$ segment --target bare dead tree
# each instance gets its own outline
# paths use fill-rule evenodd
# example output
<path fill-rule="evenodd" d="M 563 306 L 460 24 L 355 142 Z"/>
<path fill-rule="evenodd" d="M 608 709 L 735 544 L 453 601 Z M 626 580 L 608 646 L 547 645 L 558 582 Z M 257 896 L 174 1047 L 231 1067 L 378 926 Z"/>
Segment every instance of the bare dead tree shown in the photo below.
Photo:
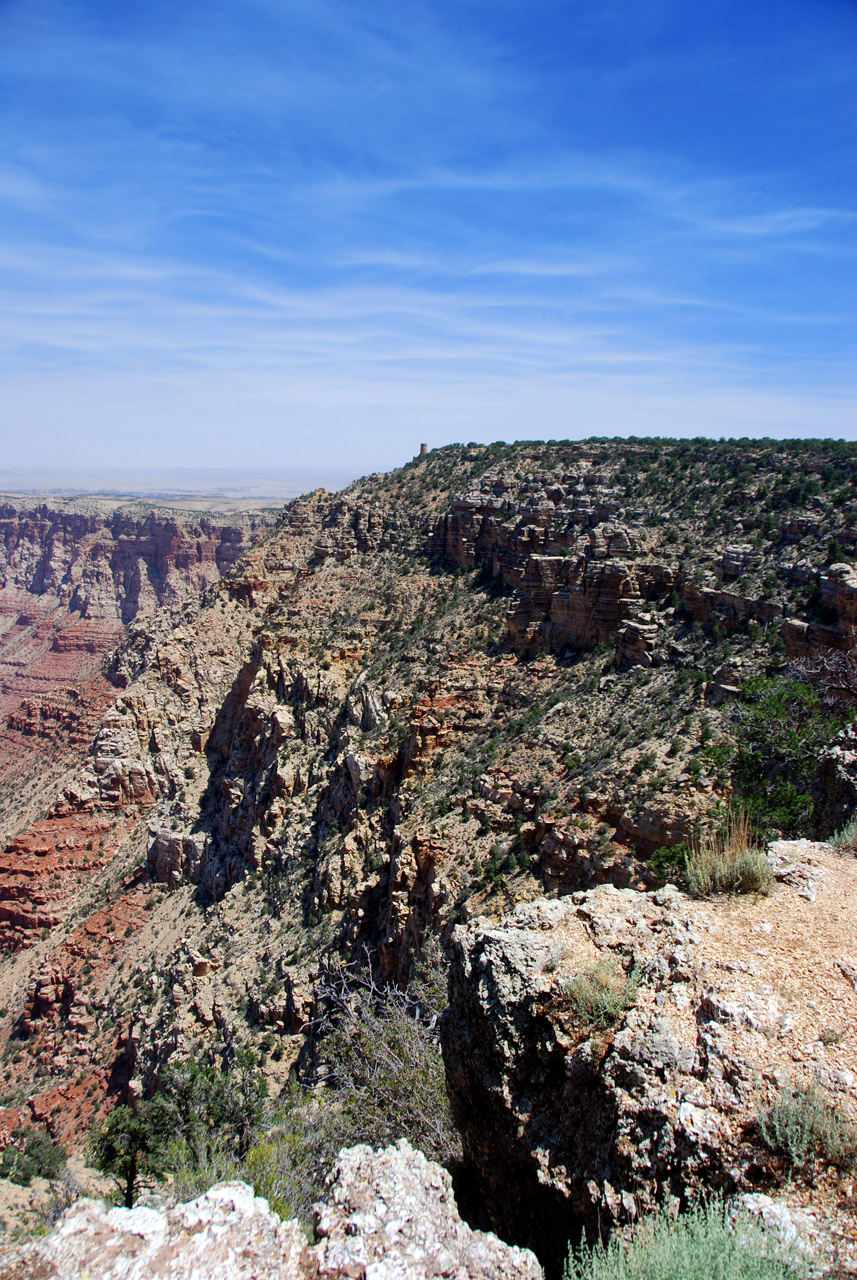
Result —
<path fill-rule="evenodd" d="M 369 949 L 351 965 L 333 957 L 323 961 L 315 988 L 318 1017 L 309 1025 L 315 1049 L 308 1084 L 330 1090 L 328 1105 L 336 1108 L 342 1146 L 364 1141 L 389 1141 L 406 1136 L 434 1159 L 447 1163 L 458 1158 L 461 1147 L 450 1109 L 439 1042 L 439 1021 L 446 999 L 446 978 L 442 954 L 436 940 L 429 938 L 416 962 L 407 989 L 378 980 Z"/>
<path fill-rule="evenodd" d="M 791 662 L 787 673 L 793 678 L 809 684 L 818 692 L 826 706 L 830 708 L 841 708 L 857 705 L 857 648 L 847 651 L 830 650 L 818 656 L 797 659 Z"/>
<path fill-rule="evenodd" d="M 402 989 L 392 982 L 378 982 L 371 950 L 364 945 L 362 957 L 348 963 L 337 957 L 326 957 L 321 962 L 315 988 L 316 1005 L 319 1011 L 317 1017 L 306 1025 L 306 1029 L 330 1030 L 342 1016 L 353 1016 L 355 1009 L 367 1003 L 380 1012 L 393 1009 L 421 1024 L 430 1035 L 436 1034 L 439 1017 L 445 1002 L 445 976 L 443 956 L 433 938 L 427 948 L 427 963 L 424 970 L 419 968 L 410 985 Z"/>

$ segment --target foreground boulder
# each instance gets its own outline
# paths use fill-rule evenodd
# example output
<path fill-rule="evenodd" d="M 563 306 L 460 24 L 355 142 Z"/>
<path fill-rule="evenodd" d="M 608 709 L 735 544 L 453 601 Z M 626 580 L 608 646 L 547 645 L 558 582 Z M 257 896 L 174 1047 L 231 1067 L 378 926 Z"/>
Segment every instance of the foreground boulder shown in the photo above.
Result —
<path fill-rule="evenodd" d="M 315 1276 L 307 1241 L 297 1222 L 281 1222 L 251 1187 L 241 1182 L 218 1183 L 196 1200 L 165 1210 L 140 1204 L 129 1210 L 86 1198 L 69 1208 L 46 1237 L 0 1260 L 1 1280 L 134 1280 L 165 1277 L 176 1280 L 296 1280 Z"/>
<path fill-rule="evenodd" d="M 542 1271 L 534 1255 L 527 1250 L 509 1246 L 494 1235 L 473 1230 L 459 1218 L 448 1172 L 402 1140 L 394 1146 L 376 1153 L 368 1146 L 357 1146 L 341 1153 L 329 1198 L 316 1208 L 315 1232 L 323 1238 L 316 1251 L 319 1276 L 364 1277 L 369 1280 L 433 1280 L 442 1277 L 472 1280 L 541 1280 Z"/>
<path fill-rule="evenodd" d="M 315 1280 L 322 1277 L 364 1280 L 541 1280 L 541 1269 L 531 1252 L 508 1246 L 494 1236 L 471 1230 L 458 1216 L 448 1173 L 403 1141 L 377 1153 L 365 1145 L 342 1151 L 328 1197 L 314 1211 L 318 1244 L 310 1245 L 298 1221 L 282 1222 L 252 1188 L 241 1182 L 219 1183 L 196 1200 L 166 1210 L 140 1205 L 130 1210 L 82 1199 L 65 1213 L 47 1237 L 0 1259 L 0 1280 L 280 1280 Z"/>

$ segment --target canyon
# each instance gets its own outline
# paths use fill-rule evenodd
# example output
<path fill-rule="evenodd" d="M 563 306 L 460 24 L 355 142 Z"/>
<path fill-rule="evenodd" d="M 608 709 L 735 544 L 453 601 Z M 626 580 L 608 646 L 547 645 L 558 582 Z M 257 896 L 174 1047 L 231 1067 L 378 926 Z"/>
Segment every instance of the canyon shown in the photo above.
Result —
<path fill-rule="evenodd" d="M 1 511 L 0 942 L 3 1126 L 35 1121 L 74 1148 L 117 1098 L 142 1097 L 170 1058 L 256 1051 L 273 1097 L 300 1071 L 324 957 L 370 954 L 379 977 L 404 986 L 426 936 L 441 937 L 450 957 L 450 1002 L 443 1033 L 450 1092 L 474 1123 L 463 1128 L 464 1159 L 490 1213 L 476 1225 L 532 1247 L 559 1204 L 563 1223 L 626 1222 L 683 1179 L 753 1192 L 753 1164 L 738 1133 L 751 1105 L 735 1060 L 771 1074 L 766 1038 L 728 1045 L 729 1098 L 710 1085 L 719 1027 L 752 1026 L 716 1009 L 750 998 L 712 980 L 716 958 L 701 953 L 734 909 L 701 907 L 666 885 L 663 852 L 681 845 L 728 802 L 735 785 L 728 771 L 755 682 L 786 677 L 796 663 L 853 651 L 857 626 L 857 448 L 835 442 L 591 442 L 449 447 L 331 495 L 319 489 L 269 513 L 178 513 L 104 501 L 6 499 Z M 826 844 L 857 804 L 853 731 L 840 716 L 820 751 L 806 823 L 814 847 L 770 856 L 798 866 L 775 890 L 804 928 L 816 928 L 807 883 L 854 887 Z M 575 1043 L 557 994 L 563 976 L 604 949 L 648 974 L 638 1003 L 610 1043 Z M 665 1163 L 653 1182 L 634 1165 L 635 1123 L 644 1111 Z M 846 1081 L 856 1054 L 847 1029 L 829 1067 Z M 593 1128 L 574 1157 L 554 1134 L 578 1134 L 588 1105 Z M 503 1181 L 530 1188 L 520 1212 L 504 1199 Z M 738 938 L 728 963 L 749 964 L 757 948 Z M 855 999 L 841 970 L 830 999 Z M 744 913 L 748 939 L 765 912 L 762 905 Z M 785 981 L 755 958 L 761 984 Z M 554 1265 L 565 1240 L 542 1242 Z"/>

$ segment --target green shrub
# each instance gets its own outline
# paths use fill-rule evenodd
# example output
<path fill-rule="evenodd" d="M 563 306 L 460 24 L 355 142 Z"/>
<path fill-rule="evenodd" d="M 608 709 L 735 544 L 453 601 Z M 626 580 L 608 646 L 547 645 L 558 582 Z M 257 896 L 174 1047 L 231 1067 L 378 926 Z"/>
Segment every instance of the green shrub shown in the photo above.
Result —
<path fill-rule="evenodd" d="M 279 1101 L 277 1122 L 250 1147 L 238 1175 L 253 1185 L 257 1194 L 265 1197 L 274 1211 L 284 1219 L 295 1218 L 310 1223 L 312 1206 L 323 1193 L 326 1179 L 340 1149 L 350 1141 L 345 1135 L 347 1127 L 334 1091 L 317 1095 L 293 1083 Z"/>
<path fill-rule="evenodd" d="M 814 1160 L 842 1167 L 851 1167 L 857 1159 L 857 1128 L 840 1107 L 826 1096 L 815 1083 L 802 1088 L 784 1087 L 779 1092 L 772 1106 L 756 1115 L 762 1141 L 771 1151 L 784 1157 L 789 1167 L 797 1171 L 804 1169 Z"/>
<path fill-rule="evenodd" d="M 181 1202 L 193 1200 L 218 1182 L 245 1178 L 244 1167 L 238 1158 L 227 1133 L 222 1132 L 212 1134 L 202 1155 L 193 1154 L 181 1137 L 166 1145 L 164 1157 L 164 1170 L 170 1175 L 171 1195 Z"/>
<path fill-rule="evenodd" d="M 632 772 L 638 777 L 655 767 L 656 760 L 655 752 L 648 750 L 641 753 L 632 766 Z"/>
<path fill-rule="evenodd" d="M 722 1202 L 715 1200 L 675 1218 L 662 1214 L 644 1221 L 629 1243 L 615 1236 L 607 1246 L 584 1247 L 578 1253 L 570 1252 L 564 1273 L 565 1280 L 795 1280 L 808 1274 L 805 1265 L 799 1257 L 777 1246 L 754 1219 L 741 1213 L 731 1222 Z"/>
<path fill-rule="evenodd" d="M 438 949 L 431 943 L 406 992 L 391 985 L 378 986 L 368 972 L 347 975 L 344 969 L 330 979 L 327 993 L 332 1006 L 329 1028 L 319 1047 L 325 1066 L 325 1081 L 337 1090 L 344 1146 L 367 1141 L 377 1145 L 405 1137 L 439 1163 L 448 1164 L 459 1158 L 460 1144 L 451 1116 L 438 1033 L 439 1016 L 446 1000 L 446 979 Z"/>
<path fill-rule="evenodd" d="M 256 1056 L 248 1049 L 238 1049 L 228 1070 L 186 1059 L 174 1059 L 161 1071 L 156 1092 L 150 1097 L 115 1106 L 104 1121 L 91 1126 L 87 1147 L 92 1164 L 113 1179 L 126 1206 L 131 1208 L 141 1188 L 173 1175 L 179 1192 L 193 1197 L 221 1179 L 237 1176 L 238 1161 L 246 1153 L 261 1126 L 268 1085 L 258 1068 Z"/>
<path fill-rule="evenodd" d="M 56 1178 L 66 1165 L 67 1156 L 66 1147 L 52 1139 L 45 1129 L 27 1126 L 14 1131 L 9 1142 L 0 1155 L 0 1175 L 21 1186 L 29 1186 L 34 1176 L 50 1180 Z"/>
<path fill-rule="evenodd" d="M 661 846 L 653 852 L 649 860 L 649 865 L 653 873 L 660 879 L 667 881 L 671 880 L 683 884 L 687 860 L 691 852 L 690 846 L 684 842 L 671 846 Z"/>
<path fill-rule="evenodd" d="M 167 1171 L 167 1149 L 171 1135 L 167 1115 L 159 1100 L 139 1100 L 134 1106 L 119 1103 L 103 1121 L 94 1123 L 88 1134 L 88 1158 L 95 1167 L 112 1178 L 125 1206 L 132 1208 L 142 1186 L 163 1178 Z"/>
<path fill-rule="evenodd" d="M 857 854 L 857 814 L 832 838 L 831 843 L 837 851 L 843 854 Z"/>
<path fill-rule="evenodd" d="M 750 813 L 759 825 L 787 836 L 798 836 L 807 833 L 814 805 L 809 790 L 815 775 L 819 753 L 841 727 L 843 721 L 826 710 L 819 695 L 809 684 L 780 677 L 758 677 L 742 684 L 742 702 L 739 706 L 740 719 L 734 730 L 735 749 L 732 761 L 732 781 Z"/>
<path fill-rule="evenodd" d="M 628 974 L 615 957 L 602 957 L 594 967 L 580 972 L 566 984 L 564 993 L 576 1018 L 585 1025 L 605 1025 L 616 1022 L 634 1002 L 639 984 L 639 979 L 635 969 Z"/>
<path fill-rule="evenodd" d="M 769 893 L 773 883 L 773 874 L 763 849 L 755 842 L 752 823 L 746 809 L 737 809 L 729 812 L 723 824 L 718 828 L 706 832 L 694 839 L 685 861 L 684 879 L 690 892 L 701 897 L 719 893 Z"/>
<path fill-rule="evenodd" d="M 184 1160 L 192 1169 L 218 1161 L 223 1144 L 241 1156 L 247 1151 L 262 1122 L 268 1083 L 258 1069 L 258 1061 L 251 1049 L 238 1049 L 228 1071 L 189 1059 L 172 1059 L 160 1074 L 157 1096 L 166 1113 L 173 1138 L 173 1159 L 177 1153 L 177 1144 L 184 1144 Z"/>
<path fill-rule="evenodd" d="M 334 964 L 323 973 L 317 991 L 325 1010 L 320 1016 L 319 1087 L 312 1089 L 293 1084 L 276 1106 L 272 1127 L 249 1148 L 241 1173 L 282 1217 L 298 1216 L 308 1222 L 312 1204 L 322 1193 L 325 1179 L 341 1148 L 363 1142 L 379 1147 L 404 1136 L 433 1159 L 450 1167 L 460 1159 L 460 1141 L 453 1123 L 438 1036 L 438 1020 L 446 998 L 446 978 L 438 948 L 430 942 L 406 992 L 377 982 L 369 970 Z"/>

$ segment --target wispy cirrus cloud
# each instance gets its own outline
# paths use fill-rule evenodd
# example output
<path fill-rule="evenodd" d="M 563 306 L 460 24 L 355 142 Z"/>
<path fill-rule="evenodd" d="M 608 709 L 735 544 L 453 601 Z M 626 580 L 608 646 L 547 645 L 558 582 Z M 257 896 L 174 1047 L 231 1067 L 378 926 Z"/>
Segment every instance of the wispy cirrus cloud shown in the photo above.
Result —
<path fill-rule="evenodd" d="M 0 122 L 0 365 L 9 393 L 0 424 L 10 450 L 107 449 L 110 463 L 144 457 L 156 435 L 167 452 L 201 448 L 285 456 L 323 446 L 362 458 L 371 414 L 378 461 L 408 454 L 414 429 L 534 435 L 696 427 L 725 435 L 756 416 L 757 431 L 843 432 L 853 396 L 854 329 L 847 300 L 855 214 L 842 173 L 850 139 L 841 107 L 854 77 L 846 56 L 855 25 L 831 4 L 805 13 L 763 0 L 752 24 L 736 0 L 716 0 L 715 16 L 670 0 L 650 9 L 624 1 L 547 6 L 538 21 L 518 4 L 380 3 L 355 8 L 336 0 L 131 6 L 32 0 L 0 9 L 0 73 L 14 105 Z"/>

